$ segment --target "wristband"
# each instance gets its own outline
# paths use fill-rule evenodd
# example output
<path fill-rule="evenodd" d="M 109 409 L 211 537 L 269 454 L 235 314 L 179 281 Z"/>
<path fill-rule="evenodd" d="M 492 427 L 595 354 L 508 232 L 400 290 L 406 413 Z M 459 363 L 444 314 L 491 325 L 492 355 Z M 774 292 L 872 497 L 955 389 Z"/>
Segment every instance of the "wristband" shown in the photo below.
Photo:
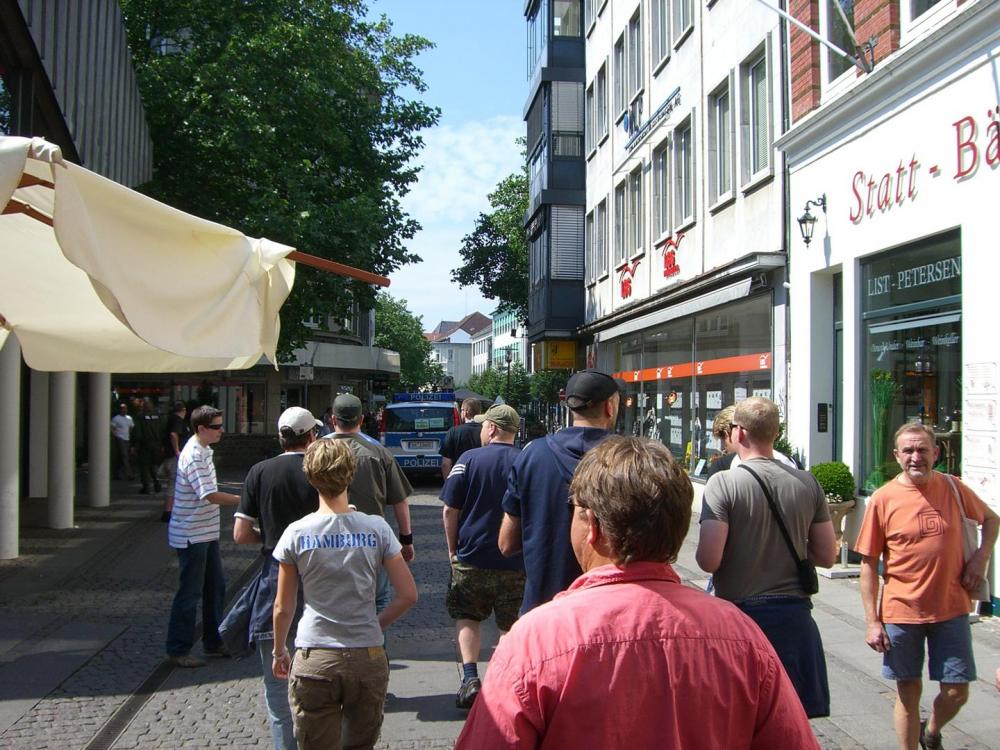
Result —
<path fill-rule="evenodd" d="M 407 546 L 413 546 L 413 533 L 406 534 L 398 533 L 398 539 L 402 545 Z"/>

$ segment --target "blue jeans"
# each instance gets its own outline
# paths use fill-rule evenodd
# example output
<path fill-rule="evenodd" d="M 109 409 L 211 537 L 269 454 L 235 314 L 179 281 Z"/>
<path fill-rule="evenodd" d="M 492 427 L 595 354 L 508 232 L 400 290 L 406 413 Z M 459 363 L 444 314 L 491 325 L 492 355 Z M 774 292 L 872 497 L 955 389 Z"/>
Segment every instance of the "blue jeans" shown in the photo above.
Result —
<path fill-rule="evenodd" d="M 218 541 L 191 544 L 186 548 L 177 550 L 179 567 L 179 587 L 173 601 L 167 634 L 166 651 L 169 656 L 181 656 L 190 652 L 194 643 L 198 601 L 202 602 L 202 633 L 203 649 L 216 651 L 223 644 L 217 630 L 222 619 L 225 594 L 225 581 Z"/>
<path fill-rule="evenodd" d="M 256 641 L 262 669 L 264 684 L 264 697 L 275 750 L 297 750 L 297 744 L 294 735 L 294 727 L 288 699 L 288 682 L 274 677 L 272 670 L 273 648 L 274 640 L 268 639 Z"/>

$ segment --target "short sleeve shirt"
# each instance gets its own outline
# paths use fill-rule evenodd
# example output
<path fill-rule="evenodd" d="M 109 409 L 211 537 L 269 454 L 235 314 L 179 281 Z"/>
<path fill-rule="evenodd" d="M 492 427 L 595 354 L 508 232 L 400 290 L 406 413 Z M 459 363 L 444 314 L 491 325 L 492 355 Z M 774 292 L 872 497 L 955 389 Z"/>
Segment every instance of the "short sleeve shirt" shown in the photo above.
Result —
<path fill-rule="evenodd" d="M 218 490 L 212 448 L 201 445 L 196 438 L 188 441 L 178 458 L 173 507 L 168 529 L 168 539 L 171 547 L 181 549 L 185 548 L 190 544 L 215 541 L 219 540 L 220 518 L 219 506 L 203 499 Z"/>
<path fill-rule="evenodd" d="M 482 447 L 481 436 L 482 424 L 471 422 L 450 428 L 446 434 L 439 452 L 440 455 L 453 461 L 457 461 L 466 451 Z"/>
<path fill-rule="evenodd" d="M 972 606 L 969 594 L 960 584 L 964 561 L 960 513 L 956 497 L 946 476 L 935 471 L 928 485 L 922 488 L 903 484 L 893 478 L 870 496 L 855 548 L 860 555 L 883 560 L 885 582 L 881 605 L 881 617 L 884 622 L 909 624 L 941 622 L 969 612 Z M 981 499 L 958 479 L 954 479 L 954 486 L 960 493 L 967 517 L 982 524 L 988 509 Z"/>
<path fill-rule="evenodd" d="M 130 438 L 130 433 L 134 426 L 133 420 L 131 416 L 118 414 L 111 419 L 112 431 L 114 437 L 118 439 L 128 441 Z"/>
<path fill-rule="evenodd" d="M 498 540 L 503 514 L 501 503 L 505 493 L 509 471 L 520 450 L 512 445 L 494 443 L 464 453 L 453 467 L 442 488 L 440 499 L 449 507 L 460 510 L 457 556 L 461 562 L 483 568 L 501 570 L 523 570 L 523 562 L 520 554 L 506 559 L 499 551 Z"/>
<path fill-rule="evenodd" d="M 247 474 L 236 516 L 259 521 L 263 553 L 270 553 L 277 541 L 289 524 L 318 509 L 318 493 L 309 483 L 303 471 L 304 454 L 300 452 L 288 452 L 253 465 Z"/>
<path fill-rule="evenodd" d="M 172 413 L 167 417 L 163 437 L 163 444 L 168 456 L 173 455 L 173 447 L 170 438 L 171 433 L 176 433 L 178 437 L 178 447 L 182 450 L 188 439 L 191 435 L 191 430 L 186 420 L 181 417 L 176 413 Z"/>
<path fill-rule="evenodd" d="M 348 489 L 349 502 L 362 512 L 373 515 L 384 516 L 386 505 L 393 505 L 403 502 L 414 490 L 400 468 L 391 452 L 379 443 L 375 443 L 358 433 L 334 433 L 323 439 L 345 440 L 357 458 L 357 465 L 354 478 Z"/>
<path fill-rule="evenodd" d="M 383 645 L 383 635 L 376 616 L 375 601 L 377 578 L 384 561 L 400 553 L 401 547 L 384 518 L 358 512 L 336 514 L 316 512 L 288 525 L 275 547 L 273 556 L 278 562 L 297 566 L 304 593 L 304 608 L 294 644 L 300 648 L 360 648 Z"/>
<path fill-rule="evenodd" d="M 706 484 L 700 521 L 712 520 L 728 523 L 728 535 L 720 566 L 713 576 L 716 594 L 727 601 L 739 601 L 758 594 L 804 596 L 798 577 L 796 566 L 759 484 L 747 470 L 734 468 L 712 476 Z M 777 460 L 755 458 L 745 462 L 769 487 L 800 559 L 806 558 L 809 530 L 812 525 L 831 520 L 824 492 L 811 472 L 791 468 Z"/>

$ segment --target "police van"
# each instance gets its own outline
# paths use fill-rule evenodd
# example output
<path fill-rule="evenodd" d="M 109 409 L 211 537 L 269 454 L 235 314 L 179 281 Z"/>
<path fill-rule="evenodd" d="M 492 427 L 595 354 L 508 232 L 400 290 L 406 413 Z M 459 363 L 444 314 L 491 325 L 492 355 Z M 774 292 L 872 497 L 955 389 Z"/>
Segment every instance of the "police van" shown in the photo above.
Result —
<path fill-rule="evenodd" d="M 392 403 L 384 408 L 380 425 L 380 442 L 391 451 L 400 467 L 407 472 L 441 472 L 442 458 L 439 452 L 447 431 L 453 426 L 460 424 L 460 414 L 453 392 L 413 393 L 395 393 Z"/>

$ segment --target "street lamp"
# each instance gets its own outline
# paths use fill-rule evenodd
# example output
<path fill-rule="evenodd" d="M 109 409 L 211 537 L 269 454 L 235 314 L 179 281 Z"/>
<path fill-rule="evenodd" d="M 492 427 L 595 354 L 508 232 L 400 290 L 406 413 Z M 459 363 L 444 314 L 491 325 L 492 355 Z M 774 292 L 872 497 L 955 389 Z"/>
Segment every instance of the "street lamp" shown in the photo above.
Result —
<path fill-rule="evenodd" d="M 805 206 L 805 211 L 803 215 L 797 219 L 802 237 L 805 244 L 808 247 L 812 239 L 817 218 L 811 214 L 809 210 L 810 206 L 816 206 L 822 208 L 824 215 L 826 212 L 826 196 L 825 193 L 815 200 L 808 200 Z"/>
<path fill-rule="evenodd" d="M 506 381 L 506 389 L 508 401 L 510 398 L 510 373 L 511 365 L 513 357 L 512 356 L 511 348 L 509 345 L 506 350 L 505 356 L 505 360 L 507 368 Z"/>

